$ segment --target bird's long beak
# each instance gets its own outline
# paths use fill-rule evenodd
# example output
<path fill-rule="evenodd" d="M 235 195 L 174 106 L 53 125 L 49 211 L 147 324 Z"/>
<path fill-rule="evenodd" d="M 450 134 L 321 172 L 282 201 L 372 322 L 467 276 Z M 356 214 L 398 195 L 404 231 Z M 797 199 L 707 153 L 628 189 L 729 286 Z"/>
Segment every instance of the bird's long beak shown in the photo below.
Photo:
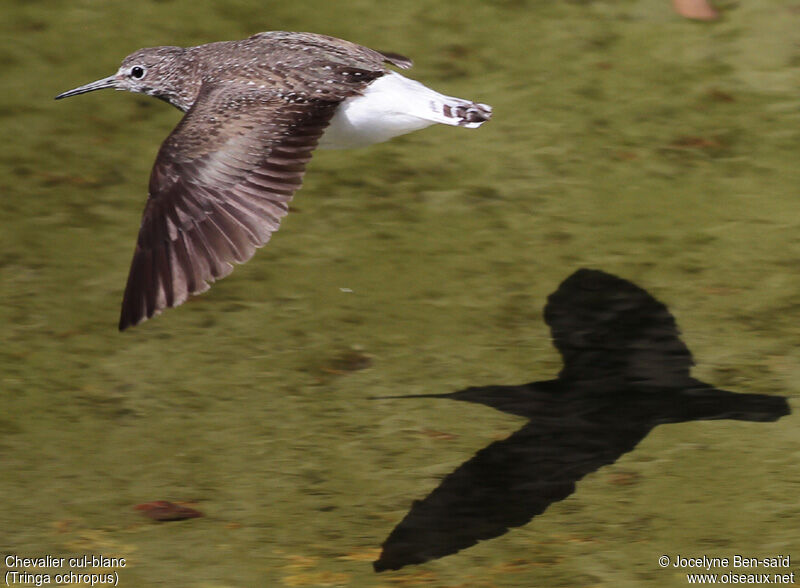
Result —
<path fill-rule="evenodd" d="M 117 86 L 118 82 L 115 75 L 107 77 L 82 86 L 62 93 L 55 97 L 56 100 L 101 89 L 110 88 L 114 88 Z"/>

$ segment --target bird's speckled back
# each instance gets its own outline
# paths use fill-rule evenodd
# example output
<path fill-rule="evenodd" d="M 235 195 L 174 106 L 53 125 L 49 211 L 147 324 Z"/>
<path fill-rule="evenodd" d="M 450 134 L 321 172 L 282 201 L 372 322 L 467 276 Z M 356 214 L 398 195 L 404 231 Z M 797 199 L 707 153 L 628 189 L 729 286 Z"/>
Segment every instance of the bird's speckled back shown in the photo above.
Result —
<path fill-rule="evenodd" d="M 338 102 L 344 98 L 358 93 L 371 81 L 387 72 L 386 61 L 404 68 L 410 67 L 410 60 L 394 54 L 385 54 L 351 42 L 319 34 L 275 31 L 260 33 L 243 40 L 211 43 L 188 48 L 172 47 L 158 47 L 138 50 L 123 61 L 124 68 L 140 65 L 148 68 L 147 84 L 141 91 L 165 100 L 184 111 L 190 109 L 203 86 L 228 85 L 250 85 L 262 90 L 274 89 L 277 95 L 290 101 L 312 99 Z"/>

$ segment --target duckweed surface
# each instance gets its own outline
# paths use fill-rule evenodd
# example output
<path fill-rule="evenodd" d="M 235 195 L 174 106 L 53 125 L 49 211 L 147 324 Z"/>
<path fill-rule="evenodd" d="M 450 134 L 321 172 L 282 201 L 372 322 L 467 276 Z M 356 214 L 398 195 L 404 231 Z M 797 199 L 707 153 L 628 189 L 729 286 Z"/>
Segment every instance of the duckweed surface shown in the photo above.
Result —
<path fill-rule="evenodd" d="M 547 296 L 578 267 L 601 269 L 636 283 L 670 307 L 696 360 L 695 377 L 729 391 L 784 395 L 795 409 L 800 391 L 800 165 L 800 4 L 793 0 L 717 1 L 725 18 L 707 25 L 675 17 L 666 0 L 540 0 L 348 2 L 5 0 L 0 21 L 0 330 L 0 461 L 0 552 L 28 557 L 94 554 L 127 559 L 117 570 L 121 586 L 245 587 L 250 586 L 685 586 L 685 570 L 658 567 L 658 556 L 800 556 L 798 490 L 799 424 L 795 414 L 774 423 L 698 422 L 658 427 L 632 452 L 578 482 L 576 492 L 520 528 L 457 554 L 396 572 L 373 573 L 380 546 L 411 506 L 480 448 L 517 430 L 524 421 L 484 406 L 424 399 L 375 399 L 387 395 L 445 393 L 476 385 L 521 383 L 555 377 L 562 365 L 541 315 Z M 239 38 L 264 30 L 311 30 L 410 55 L 417 63 L 409 75 L 443 92 L 494 105 L 495 118 L 480 129 L 431 128 L 367 150 L 317 153 L 292 212 L 268 246 L 201 297 L 121 335 L 115 328 L 152 162 L 160 144 L 181 113 L 152 98 L 105 91 L 54 103 L 53 95 L 114 72 L 123 56 L 143 46 L 184 45 Z M 144 517 L 133 506 L 158 500 L 186 503 L 205 517 L 160 524 Z"/>

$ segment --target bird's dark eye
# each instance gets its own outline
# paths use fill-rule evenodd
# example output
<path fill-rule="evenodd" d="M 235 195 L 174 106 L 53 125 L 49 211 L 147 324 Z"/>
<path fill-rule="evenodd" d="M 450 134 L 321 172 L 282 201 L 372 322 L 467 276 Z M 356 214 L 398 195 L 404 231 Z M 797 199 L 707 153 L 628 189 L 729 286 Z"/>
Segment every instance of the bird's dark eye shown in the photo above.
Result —
<path fill-rule="evenodd" d="M 130 74 L 130 76 L 135 79 L 139 79 L 143 78 L 145 74 L 145 70 L 143 67 L 139 66 L 135 66 L 131 69 Z"/>

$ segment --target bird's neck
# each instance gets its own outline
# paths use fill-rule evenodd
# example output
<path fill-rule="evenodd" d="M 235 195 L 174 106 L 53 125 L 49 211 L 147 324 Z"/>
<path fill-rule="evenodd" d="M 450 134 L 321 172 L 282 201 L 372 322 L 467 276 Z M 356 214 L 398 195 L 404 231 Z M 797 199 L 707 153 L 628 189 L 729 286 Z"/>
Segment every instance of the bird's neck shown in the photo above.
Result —
<path fill-rule="evenodd" d="M 165 101 L 185 112 L 191 108 L 199 94 L 202 83 L 202 64 L 192 52 L 193 48 L 186 48 L 182 56 L 176 61 L 171 74 L 161 88 L 146 92 L 150 95 Z"/>

